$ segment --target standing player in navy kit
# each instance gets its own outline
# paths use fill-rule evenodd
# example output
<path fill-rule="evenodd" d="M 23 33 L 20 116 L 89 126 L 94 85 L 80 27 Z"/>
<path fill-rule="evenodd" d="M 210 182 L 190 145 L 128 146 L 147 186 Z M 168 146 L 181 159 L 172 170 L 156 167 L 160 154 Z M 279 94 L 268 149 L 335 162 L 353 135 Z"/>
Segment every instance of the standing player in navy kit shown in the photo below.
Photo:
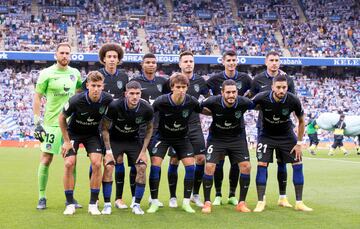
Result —
<path fill-rule="evenodd" d="M 64 212 L 65 215 L 71 215 L 75 213 L 75 205 L 73 196 L 74 184 L 73 170 L 76 164 L 76 156 L 80 144 L 84 145 L 90 159 L 92 167 L 92 175 L 90 181 L 91 196 L 88 211 L 91 215 L 100 215 L 101 213 L 98 209 L 97 202 L 102 179 L 101 168 L 103 154 L 103 150 L 99 130 L 99 123 L 109 103 L 113 100 L 111 95 L 103 91 L 104 81 L 103 75 L 97 71 L 93 71 L 88 74 L 86 86 L 88 90 L 72 97 L 64 107 L 63 111 L 59 116 L 59 122 L 63 137 L 64 142 L 62 148 L 62 154 L 64 158 L 64 186 L 66 199 L 68 204 Z M 108 162 L 113 161 L 113 155 L 106 154 L 105 159 Z M 69 117 L 69 123 L 65 120 Z"/>
<path fill-rule="evenodd" d="M 127 154 L 128 160 L 128 164 L 131 166 L 135 166 L 137 171 L 136 176 L 135 201 L 132 211 L 138 215 L 145 214 L 140 207 L 140 203 L 145 189 L 146 177 L 147 158 L 146 151 L 152 135 L 152 128 L 153 110 L 150 104 L 141 98 L 141 85 L 135 81 L 131 81 L 126 86 L 125 98 L 114 101 L 110 104 L 102 122 L 102 134 L 105 146 L 107 152 L 113 153 L 115 159 L 120 155 Z M 144 139 L 142 144 L 139 138 L 139 129 L 140 125 L 146 125 L 146 130 Z"/>
<path fill-rule="evenodd" d="M 248 96 L 252 97 L 261 92 L 272 90 L 271 89 L 273 78 L 282 75 L 286 77 L 288 84 L 288 91 L 295 94 L 295 89 L 294 82 L 291 77 L 287 76 L 284 72 L 279 69 L 280 65 L 280 58 L 279 53 L 273 51 L 268 53 L 267 54 L 265 60 L 266 70 L 263 72 L 255 76 L 252 82 L 251 88 L 250 92 Z M 279 187 L 279 194 L 278 205 L 284 207 L 293 207 L 288 201 L 286 194 L 287 178 L 287 174 L 286 163 L 282 162 L 278 156 L 277 157 L 277 161 L 278 167 L 277 176 Z M 258 136 L 260 132 L 262 127 L 261 123 L 262 115 L 261 110 L 259 113 L 257 125 L 258 131 Z M 277 151 L 276 155 L 278 155 Z"/>
<path fill-rule="evenodd" d="M 99 51 L 99 61 L 104 67 L 99 69 L 99 72 L 102 73 L 105 78 L 104 81 L 104 91 L 108 92 L 115 99 L 124 98 L 125 86 L 129 81 L 128 76 L 124 71 L 117 68 L 124 56 L 124 52 L 121 46 L 117 44 L 111 43 L 106 44 L 102 45 Z M 110 164 L 106 165 L 104 163 L 104 169 L 103 176 L 102 185 L 104 200 L 104 209 L 102 210 L 102 214 L 111 214 L 111 205 L 112 181 L 113 177 L 114 165 Z M 117 158 L 117 162 L 115 166 L 116 174 L 115 173 L 116 186 L 116 190 L 118 194 L 118 186 L 123 186 L 124 182 L 124 175 L 125 169 L 122 156 L 121 155 Z M 127 208 L 121 196 L 116 195 L 115 207 L 120 208 Z M 83 89 L 86 90 L 85 80 L 83 83 Z M 91 167 L 90 169 L 90 176 L 91 174 Z"/>
<path fill-rule="evenodd" d="M 261 212 L 265 209 L 266 203 L 264 197 L 266 188 L 268 163 L 273 162 L 273 151 L 275 150 L 283 163 L 292 163 L 293 171 L 293 181 L 295 189 L 296 199 L 295 209 L 301 211 L 312 211 L 312 209 L 306 206 L 302 201 L 303 186 L 304 182 L 302 159 L 302 151 L 301 147 L 305 126 L 303 109 L 299 99 L 293 94 L 287 91 L 288 85 L 287 78 L 281 75 L 273 78 L 272 91 L 267 91 L 260 93 L 253 98 L 253 102 L 262 112 L 262 130 L 261 128 L 256 151 L 258 162 L 256 181 L 258 197 L 258 202 L 254 212 Z M 293 128 L 293 124 L 290 118 L 291 112 L 294 112 L 299 122 L 297 131 L 298 135 L 296 138 Z"/>
<path fill-rule="evenodd" d="M 156 76 L 157 66 L 157 60 L 155 55 L 151 53 L 148 53 L 143 56 L 143 60 L 141 64 L 142 68 L 142 72 L 140 76 L 135 77 L 133 80 L 139 82 L 142 88 L 141 98 L 147 100 L 151 105 L 154 103 L 155 99 L 164 94 L 164 88 L 167 82 L 166 78 Z M 150 154 L 153 147 L 153 143 L 155 142 L 154 135 L 155 137 L 157 131 L 159 118 L 157 113 L 154 114 L 154 119 L 153 134 L 152 138 L 148 147 Z M 136 169 L 135 171 L 129 175 L 135 174 L 135 176 L 130 176 L 130 183 L 135 184 Z M 132 186 L 133 202 L 135 201 L 134 194 L 134 186 Z M 159 207 L 163 207 L 163 203 L 159 201 L 158 203 Z M 140 138 L 143 138 L 145 136 L 140 135 Z M 160 178 L 161 176 L 161 167 L 160 169 Z M 146 127 L 140 127 L 143 129 Z M 131 170 L 133 172 L 133 166 Z M 151 204 L 151 198 L 149 198 Z M 151 176 L 149 178 L 151 181 Z"/>
<path fill-rule="evenodd" d="M 150 208 L 146 211 L 149 213 L 153 213 L 157 212 L 159 207 L 157 203 L 158 201 L 159 175 L 161 165 L 164 157 L 169 147 L 174 149 L 179 160 L 181 160 L 185 167 L 184 190 L 184 197 L 182 207 L 186 212 L 191 213 L 195 212 L 190 205 L 190 198 L 193 186 L 194 176 L 195 170 L 193 149 L 190 141 L 187 135 L 188 134 L 189 126 L 188 122 L 192 112 L 200 112 L 200 107 L 198 101 L 192 96 L 185 94 L 189 85 L 189 81 L 187 77 L 180 73 L 174 73 L 170 78 L 170 85 L 172 93 L 160 96 L 156 100 L 153 105 L 154 109 L 154 112 L 159 112 L 159 118 L 158 137 L 151 154 L 150 189 L 152 201 Z"/>
<path fill-rule="evenodd" d="M 201 126 L 199 114 L 194 113 L 190 116 L 189 125 L 189 138 L 191 142 L 194 152 L 196 165 L 195 171 L 194 186 L 191 200 L 199 207 L 203 207 L 203 204 L 200 198 L 199 194 L 199 190 L 202 182 L 202 178 L 204 173 L 205 155 L 205 142 Z M 194 75 L 194 57 L 192 52 L 188 51 L 185 51 L 180 54 L 179 59 L 179 65 L 182 74 L 188 77 L 190 85 L 186 93 L 198 99 L 199 99 L 200 95 L 207 96 L 208 94 L 208 88 L 204 79 L 200 76 Z M 168 178 L 170 194 L 169 207 L 177 207 L 176 191 L 178 176 L 177 170 L 179 162 L 175 154 L 171 158 L 168 171 Z"/>
<path fill-rule="evenodd" d="M 236 210 L 242 212 L 250 212 L 251 210 L 247 208 L 245 201 L 250 183 L 250 169 L 251 171 L 250 158 L 246 138 L 246 132 L 242 125 L 244 123 L 243 116 L 246 111 L 252 107 L 252 103 L 250 99 L 238 95 L 237 86 L 235 81 L 228 79 L 223 82 L 222 87 L 222 95 L 212 96 L 203 101 L 200 106 L 206 111 L 210 111 L 213 119 L 209 131 L 209 135 L 207 143 L 206 163 L 205 172 L 203 179 L 203 184 L 205 203 L 202 212 L 205 213 L 211 213 L 211 205 L 210 198 L 213 181 L 213 177 L 216 165 L 226 152 L 230 160 L 231 165 L 235 165 L 239 167 L 241 172 L 240 179 L 240 201 L 237 205 Z"/>
<path fill-rule="evenodd" d="M 251 85 L 251 78 L 247 74 L 240 72 L 236 70 L 238 60 L 235 51 L 226 51 L 223 55 L 222 59 L 222 63 L 226 69 L 224 71 L 208 79 L 207 84 L 211 93 L 214 95 L 218 95 L 221 94 L 221 86 L 224 81 L 228 79 L 231 79 L 235 81 L 237 86 L 238 91 L 238 95 L 242 96 L 250 89 Z M 236 188 L 238 183 L 239 177 L 239 167 L 235 164 L 230 168 L 229 178 L 230 186 L 228 203 L 233 205 L 237 205 L 238 201 L 235 196 Z M 219 163 L 217 164 L 214 176 L 214 180 L 216 192 L 216 196 L 213 205 L 218 205 L 222 204 L 221 196 L 222 198 L 221 189 L 223 177 L 223 170 L 224 158 L 220 158 Z M 245 129 L 244 125 L 241 126 Z"/>

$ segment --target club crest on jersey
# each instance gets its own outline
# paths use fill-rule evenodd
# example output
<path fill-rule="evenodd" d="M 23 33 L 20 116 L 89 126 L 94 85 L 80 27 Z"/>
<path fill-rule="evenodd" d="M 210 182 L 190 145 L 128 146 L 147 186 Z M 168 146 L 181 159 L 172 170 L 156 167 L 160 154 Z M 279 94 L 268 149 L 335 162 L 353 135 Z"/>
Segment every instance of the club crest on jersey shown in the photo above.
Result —
<path fill-rule="evenodd" d="M 118 82 L 117 80 L 117 87 L 120 89 L 124 88 L 123 87 L 123 82 L 119 80 Z"/>
<path fill-rule="evenodd" d="M 289 114 L 289 109 L 288 108 L 284 108 L 283 110 L 282 108 L 282 115 L 284 115 L 285 116 Z"/>
<path fill-rule="evenodd" d="M 99 112 L 102 116 L 105 112 L 106 106 L 101 106 L 99 109 Z"/>
<path fill-rule="evenodd" d="M 70 75 L 70 79 L 73 81 L 75 81 L 75 79 L 76 79 L 74 75 Z"/>
<path fill-rule="evenodd" d="M 235 111 L 235 116 L 238 120 L 242 115 L 241 111 L 237 111 L 236 113 Z"/>
<path fill-rule="evenodd" d="M 161 84 L 157 84 L 157 88 L 159 92 L 163 92 L 162 91 L 163 86 Z"/>
<path fill-rule="evenodd" d="M 240 90 L 242 87 L 242 82 L 236 82 L 237 89 Z"/>
<path fill-rule="evenodd" d="M 138 117 L 135 119 L 135 123 L 138 124 L 142 123 L 143 121 L 143 117 Z"/>
<path fill-rule="evenodd" d="M 197 84 L 194 85 L 194 90 L 198 93 L 200 90 L 200 86 Z"/>
<path fill-rule="evenodd" d="M 186 118 L 189 116 L 189 110 L 184 110 L 182 111 L 182 115 L 185 119 Z"/>

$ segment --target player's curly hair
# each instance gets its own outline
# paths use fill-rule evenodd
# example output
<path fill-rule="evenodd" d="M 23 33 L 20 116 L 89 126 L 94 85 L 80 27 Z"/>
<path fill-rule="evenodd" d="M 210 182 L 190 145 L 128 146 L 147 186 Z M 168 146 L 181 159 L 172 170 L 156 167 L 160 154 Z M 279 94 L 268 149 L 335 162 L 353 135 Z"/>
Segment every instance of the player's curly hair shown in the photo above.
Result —
<path fill-rule="evenodd" d="M 99 51 L 99 60 L 101 64 L 105 65 L 104 60 L 105 57 L 107 52 L 109 51 L 113 51 L 117 52 L 119 61 L 119 65 L 124 56 L 124 52 L 123 48 L 119 45 L 114 43 L 108 43 L 103 45 L 102 45 Z"/>

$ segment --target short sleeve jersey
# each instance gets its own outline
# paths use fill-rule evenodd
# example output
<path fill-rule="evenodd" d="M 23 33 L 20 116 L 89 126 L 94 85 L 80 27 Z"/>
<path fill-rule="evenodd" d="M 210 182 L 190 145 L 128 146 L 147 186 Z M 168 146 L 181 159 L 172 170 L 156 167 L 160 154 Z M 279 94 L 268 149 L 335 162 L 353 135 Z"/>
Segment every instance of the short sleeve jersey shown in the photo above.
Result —
<path fill-rule="evenodd" d="M 108 106 L 113 99 L 111 95 L 103 91 L 98 102 L 94 102 L 90 100 L 87 90 L 74 96 L 70 98 L 69 102 L 65 104 L 63 109 L 63 113 L 66 117 L 70 117 L 68 121 L 68 129 L 69 133 L 74 134 L 88 136 L 88 135 L 99 134 L 99 125 L 100 121 L 105 113 Z"/>
<path fill-rule="evenodd" d="M 58 68 L 56 64 L 55 64 L 41 71 L 38 79 L 36 85 L 35 91 L 40 94 L 46 97 L 46 101 L 44 118 L 44 124 L 48 126 L 59 126 L 58 117 L 65 103 L 76 93 L 76 89 L 81 88 L 81 79 L 80 72 L 76 69 L 69 66 L 64 70 Z"/>
<path fill-rule="evenodd" d="M 237 86 L 238 92 L 239 95 L 244 96 L 245 92 L 249 90 L 251 86 L 251 80 L 250 76 L 245 73 L 236 71 L 234 77 L 228 77 L 225 73 L 225 71 L 220 72 L 220 73 L 213 76 L 207 80 L 207 84 L 210 91 L 212 95 L 217 95 L 221 94 L 221 87 L 223 82 L 228 79 L 231 79 L 235 81 Z"/>

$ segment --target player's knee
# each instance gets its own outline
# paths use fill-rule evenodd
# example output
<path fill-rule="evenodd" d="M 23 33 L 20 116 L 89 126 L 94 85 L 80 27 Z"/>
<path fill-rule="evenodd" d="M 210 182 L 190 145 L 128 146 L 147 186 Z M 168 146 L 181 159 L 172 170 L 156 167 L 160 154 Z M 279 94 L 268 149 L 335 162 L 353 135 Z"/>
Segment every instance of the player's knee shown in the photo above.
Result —
<path fill-rule="evenodd" d="M 171 157 L 170 160 L 170 164 L 174 165 L 178 165 L 179 164 L 179 160 L 175 157 Z"/>
<path fill-rule="evenodd" d="M 41 164 L 42 164 L 46 166 L 49 166 L 51 164 L 53 157 L 53 155 L 48 153 L 42 153 L 41 156 L 41 160 L 40 158 Z"/>
<path fill-rule="evenodd" d="M 194 159 L 196 160 L 196 164 L 199 165 L 201 165 L 205 164 L 205 156 L 203 155 L 199 155 Z"/>
<path fill-rule="evenodd" d="M 241 163 L 240 168 L 240 172 L 244 174 L 249 174 L 251 170 L 251 164 L 248 162 L 244 162 L 246 163 Z"/>
<path fill-rule="evenodd" d="M 91 162 L 93 172 L 96 171 L 102 170 L 101 169 L 101 161 L 99 160 L 94 160 L 93 162 L 92 160 L 92 164 Z"/>
<path fill-rule="evenodd" d="M 258 162 L 258 165 L 261 166 L 267 167 L 268 165 L 268 163 L 266 162 Z"/>
<path fill-rule="evenodd" d="M 215 171 L 216 165 L 216 164 L 211 163 L 207 163 L 205 167 L 205 173 L 208 175 L 213 175 Z"/>

